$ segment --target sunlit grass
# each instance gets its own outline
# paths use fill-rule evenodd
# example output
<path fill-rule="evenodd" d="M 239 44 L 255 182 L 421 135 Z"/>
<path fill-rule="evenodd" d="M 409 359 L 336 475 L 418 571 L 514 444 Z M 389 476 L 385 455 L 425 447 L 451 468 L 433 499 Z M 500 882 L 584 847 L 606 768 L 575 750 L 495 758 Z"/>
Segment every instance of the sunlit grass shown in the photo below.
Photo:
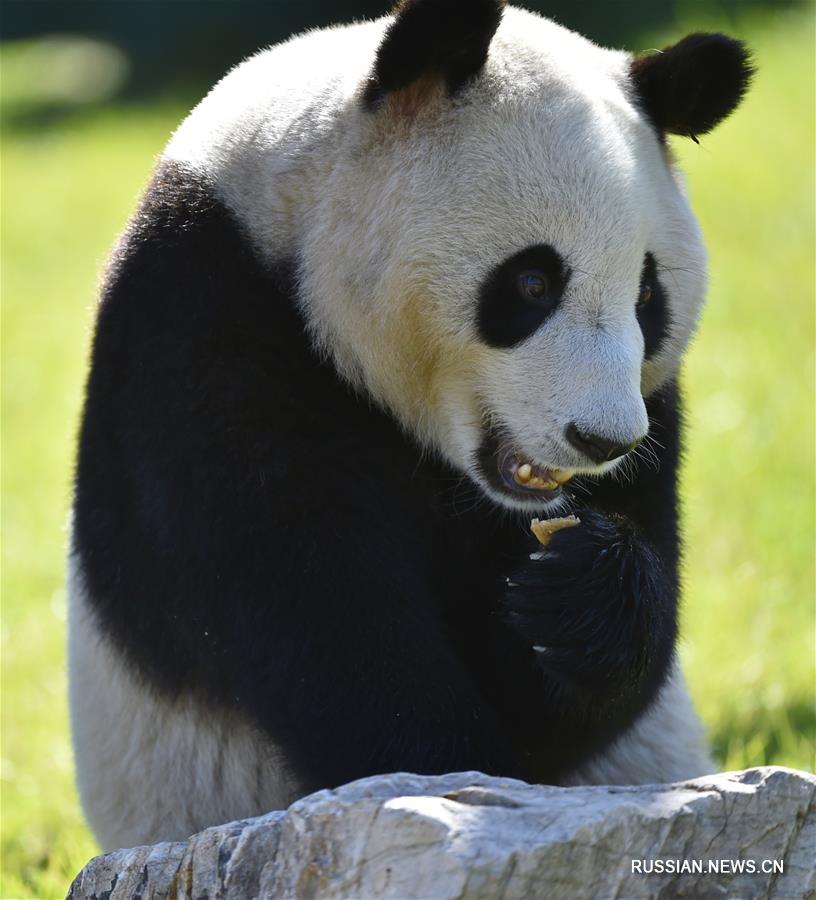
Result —
<path fill-rule="evenodd" d="M 677 143 L 712 256 L 709 308 L 687 364 L 688 456 L 684 479 L 687 542 L 684 658 L 694 694 L 710 730 L 721 763 L 728 768 L 770 762 L 812 768 L 814 648 L 813 543 L 813 89 L 812 19 L 803 14 L 759 20 L 747 29 L 761 69 L 745 108 L 700 145 Z M 37 130 L 5 127 L 2 156 L 3 426 L 2 490 L 3 494 L 2 640 L 3 670 L 2 753 L 3 897 L 63 896 L 71 877 L 96 850 L 81 817 L 72 780 L 65 691 L 63 559 L 71 464 L 97 274 L 116 233 L 122 228 L 158 152 L 182 113 L 182 108 L 121 109 L 65 120 Z"/>
<path fill-rule="evenodd" d="M 3 437 L 2 480 L 3 567 L 2 848 L 2 897 L 63 896 L 71 877 L 96 850 L 82 819 L 74 786 L 67 717 L 64 639 L 65 602 L 63 565 L 71 463 L 98 272 L 117 233 L 121 229 L 162 146 L 183 110 L 133 110 L 103 114 L 39 131 L 6 132 L 2 151 Z"/>
<path fill-rule="evenodd" d="M 687 540 L 686 563 L 685 655 L 691 686 L 725 768 L 771 763 L 814 768 L 814 355 L 814 69 L 812 16 L 776 15 L 759 32 L 749 28 L 745 37 L 755 46 L 758 74 L 742 110 L 698 146 L 690 142 L 676 142 L 710 252 L 711 283 L 706 314 L 686 366 L 688 449 L 684 478 Z"/>

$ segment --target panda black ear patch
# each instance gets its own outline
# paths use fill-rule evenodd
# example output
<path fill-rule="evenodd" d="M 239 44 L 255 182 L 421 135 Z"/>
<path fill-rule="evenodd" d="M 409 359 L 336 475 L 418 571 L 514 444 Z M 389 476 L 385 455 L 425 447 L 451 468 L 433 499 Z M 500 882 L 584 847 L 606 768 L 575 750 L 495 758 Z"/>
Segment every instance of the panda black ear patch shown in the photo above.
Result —
<path fill-rule="evenodd" d="M 659 52 L 635 58 L 632 62 L 630 72 L 642 109 L 659 131 L 694 137 L 708 132 L 733 111 L 744 96 L 753 74 L 749 51 L 743 43 L 718 33 L 709 34 L 697 33 L 689 35 L 676 44 Z"/>
<path fill-rule="evenodd" d="M 387 95 L 428 80 L 443 81 L 449 94 L 453 94 L 482 69 L 487 58 L 490 43 L 501 21 L 506 0 L 402 0 L 395 10 L 395 18 L 388 28 L 377 52 L 376 61 L 365 92 L 364 101 L 369 108 L 375 107 Z"/>

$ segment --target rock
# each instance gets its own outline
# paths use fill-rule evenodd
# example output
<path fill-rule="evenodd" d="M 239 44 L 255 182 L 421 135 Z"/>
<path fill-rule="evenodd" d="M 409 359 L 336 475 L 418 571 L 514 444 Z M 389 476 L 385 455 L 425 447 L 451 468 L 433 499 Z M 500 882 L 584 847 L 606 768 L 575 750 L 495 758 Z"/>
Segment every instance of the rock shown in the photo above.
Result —
<path fill-rule="evenodd" d="M 305 797 L 285 811 L 209 828 L 182 842 L 115 851 L 90 860 L 69 890 L 70 900 L 136 898 L 464 898 L 622 898 L 673 897 L 803 898 L 816 896 L 816 776 L 784 768 L 768 767 L 715 775 L 671 785 L 577 787 L 563 788 L 531 785 L 472 772 L 433 777 L 399 774 L 376 776 Z"/>

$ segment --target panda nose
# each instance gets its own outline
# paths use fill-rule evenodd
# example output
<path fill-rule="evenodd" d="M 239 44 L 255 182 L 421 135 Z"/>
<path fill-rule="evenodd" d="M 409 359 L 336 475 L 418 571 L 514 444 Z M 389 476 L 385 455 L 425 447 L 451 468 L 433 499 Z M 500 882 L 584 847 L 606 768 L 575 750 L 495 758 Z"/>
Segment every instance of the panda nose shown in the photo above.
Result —
<path fill-rule="evenodd" d="M 596 463 L 600 463 L 617 459 L 632 450 L 642 442 L 643 436 L 627 444 L 622 444 L 599 435 L 581 431 L 573 421 L 565 429 L 566 438 L 571 445 Z"/>

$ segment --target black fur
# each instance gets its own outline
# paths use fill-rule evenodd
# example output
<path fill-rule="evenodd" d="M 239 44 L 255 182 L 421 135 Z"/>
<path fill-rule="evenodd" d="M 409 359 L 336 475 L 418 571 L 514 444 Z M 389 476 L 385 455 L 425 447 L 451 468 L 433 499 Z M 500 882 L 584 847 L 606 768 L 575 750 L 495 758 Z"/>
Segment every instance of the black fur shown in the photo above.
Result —
<path fill-rule="evenodd" d="M 477 324 L 480 336 L 484 342 L 493 347 L 510 347 L 522 341 L 536 331 L 557 306 L 569 279 L 570 271 L 557 251 L 551 246 L 542 244 L 529 247 L 515 254 L 494 268 L 486 278 L 480 292 L 478 305 Z M 547 292 L 543 297 L 535 301 L 527 300 L 519 291 L 518 279 L 524 272 L 536 271 L 546 280 Z"/>
<path fill-rule="evenodd" d="M 365 104 L 374 107 L 385 94 L 407 87 L 425 75 L 437 75 L 444 79 L 449 93 L 454 94 L 481 70 L 487 58 L 489 45 L 500 23 L 505 4 L 504 0 L 402 0 L 378 50 L 375 65 L 365 93 Z"/>
<path fill-rule="evenodd" d="M 537 663 L 546 679 L 548 699 L 539 722 L 539 758 L 545 773 L 563 771 L 560 742 L 566 742 L 576 756 L 582 757 L 617 732 L 621 717 L 631 720 L 644 707 L 662 682 L 665 671 L 653 661 L 670 659 L 676 638 L 676 593 L 666 588 L 672 576 L 656 549 L 640 536 L 632 522 L 608 518 L 589 510 L 580 511 L 581 526 L 556 532 L 542 560 L 526 560 L 511 573 L 501 618 L 520 632 L 535 649 Z M 547 735 L 558 735 L 557 742 L 547 741 Z"/>
<path fill-rule="evenodd" d="M 747 90 L 754 71 L 746 44 L 721 34 L 696 33 L 687 36 L 676 44 L 656 53 L 637 57 L 632 61 L 630 70 L 639 104 L 658 131 L 694 137 L 708 132 L 735 109 Z"/>
<path fill-rule="evenodd" d="M 669 306 L 664 288 L 657 274 L 657 263 L 652 253 L 646 253 L 642 273 L 640 285 L 641 290 L 648 288 L 651 296 L 645 304 L 638 301 L 636 308 L 637 318 L 644 338 L 645 358 L 651 358 L 658 351 L 664 339 L 668 336 L 669 318 Z"/>
<path fill-rule="evenodd" d="M 674 388 L 647 401 L 659 445 L 660 469 L 641 468 L 632 484 L 588 483 L 578 495 L 582 526 L 556 536 L 543 561 L 527 559 L 537 546 L 526 524 L 490 508 L 459 514 L 456 487 L 459 474 L 423 454 L 386 414 L 353 394 L 311 350 L 293 301 L 292 279 L 286 265 L 271 271 L 257 262 L 238 226 L 207 185 L 165 162 L 123 241 L 105 287 L 94 340 L 76 473 L 74 546 L 99 623 L 148 685 L 165 695 L 198 694 L 209 707 L 240 710 L 281 748 L 304 791 L 379 772 L 402 770 L 430 773 L 469 769 L 555 782 L 578 763 L 605 748 L 651 701 L 671 662 L 676 625 L 677 569 L 675 490 L 679 426 Z"/>

